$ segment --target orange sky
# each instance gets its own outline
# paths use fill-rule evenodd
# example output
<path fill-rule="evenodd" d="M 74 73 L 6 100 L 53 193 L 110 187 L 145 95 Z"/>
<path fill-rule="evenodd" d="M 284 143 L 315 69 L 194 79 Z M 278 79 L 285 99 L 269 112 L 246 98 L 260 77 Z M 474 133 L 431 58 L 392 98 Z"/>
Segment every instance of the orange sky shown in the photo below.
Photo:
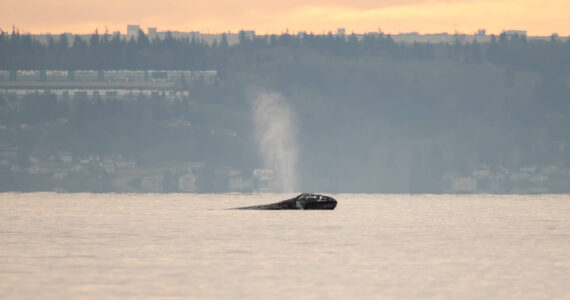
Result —
<path fill-rule="evenodd" d="M 563 36 L 570 36 L 570 0 L 375 0 L 294 0 L 282 1 L 244 0 L 216 0 L 202 1 L 164 0 L 160 1 L 148 0 L 0 0 L 0 28 L 10 32 L 13 24 L 23 32 L 42 33 L 59 33 L 63 32 L 86 33 L 94 32 L 96 28 L 102 33 L 107 26 L 109 32 L 119 30 L 124 33 L 127 24 L 138 24 L 144 27 L 158 27 L 158 31 L 171 30 L 183 31 L 218 32 L 237 31 L 241 29 L 255 30 L 259 34 L 272 33 L 305 31 L 319 33 L 343 27 L 349 32 L 376 32 L 380 27 L 383 32 L 392 33 L 417 31 L 421 33 L 455 32 L 472 33 L 482 27 L 490 33 L 498 33 L 506 29 L 518 29 L 527 30 L 529 35 L 549 35 L 556 32 Z"/>

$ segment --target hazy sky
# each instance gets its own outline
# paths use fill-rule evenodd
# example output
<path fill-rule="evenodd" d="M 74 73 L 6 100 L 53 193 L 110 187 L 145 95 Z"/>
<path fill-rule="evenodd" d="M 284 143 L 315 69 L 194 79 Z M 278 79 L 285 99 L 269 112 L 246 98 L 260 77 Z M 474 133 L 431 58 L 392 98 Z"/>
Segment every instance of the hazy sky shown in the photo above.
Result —
<path fill-rule="evenodd" d="M 303 30 L 319 33 L 343 27 L 349 32 L 368 32 L 381 30 L 388 33 L 417 31 L 421 33 L 454 32 L 471 33 L 482 27 L 491 33 L 498 33 L 505 29 L 526 29 L 530 35 L 550 35 L 553 31 L 565 36 L 570 35 L 570 0 L 374 0 L 298 0 L 278 1 L 256 0 L 211 0 L 207 1 L 177 0 L 111 0 L 0 0 L 0 28 L 9 32 L 13 24 L 22 31 L 36 33 L 46 32 L 57 33 L 63 32 L 90 33 L 98 29 L 102 33 L 107 26 L 109 31 L 120 30 L 125 33 L 126 24 L 139 24 L 143 27 L 158 27 L 159 31 L 168 29 L 181 31 L 222 32 L 252 29 L 259 33 L 280 33 L 286 30 L 293 32 Z"/>

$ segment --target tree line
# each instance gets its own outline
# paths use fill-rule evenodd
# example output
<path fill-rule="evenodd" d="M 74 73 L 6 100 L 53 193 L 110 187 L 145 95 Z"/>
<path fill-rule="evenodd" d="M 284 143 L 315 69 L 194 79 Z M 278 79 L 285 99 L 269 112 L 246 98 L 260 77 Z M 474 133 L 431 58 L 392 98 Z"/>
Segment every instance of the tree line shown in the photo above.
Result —
<path fill-rule="evenodd" d="M 288 53 L 311 53 L 316 56 L 354 58 L 379 57 L 392 61 L 423 60 L 445 60 L 475 64 L 490 63 L 520 69 L 527 69 L 559 75 L 567 71 L 570 61 L 570 40 L 562 41 L 553 35 L 550 40 L 536 40 L 530 41 L 524 36 L 501 34 L 497 36 L 492 35 L 489 42 L 479 43 L 475 39 L 464 41 L 458 35 L 453 43 L 434 43 L 424 42 L 402 43 L 395 42 L 391 35 L 382 33 L 342 36 L 329 34 L 319 34 L 293 35 L 286 33 L 279 35 L 248 36 L 243 31 L 239 33 L 239 43 L 229 46 L 226 35 L 222 34 L 220 41 L 208 43 L 198 38 L 176 38 L 168 31 L 163 38 L 151 38 L 140 30 L 137 37 L 128 38 L 118 35 L 93 33 L 87 40 L 76 35 L 70 40 L 65 33 L 57 37 L 48 36 L 47 43 L 41 43 L 30 34 L 21 34 L 14 28 L 11 33 L 0 31 L 0 69 L 9 70 L 44 69 L 72 70 L 87 69 L 100 70 L 123 69 L 140 70 L 151 69 L 202 70 L 209 69 L 226 70 L 230 67 L 236 67 L 254 64 L 264 59 L 268 51 L 288 51 Z"/>

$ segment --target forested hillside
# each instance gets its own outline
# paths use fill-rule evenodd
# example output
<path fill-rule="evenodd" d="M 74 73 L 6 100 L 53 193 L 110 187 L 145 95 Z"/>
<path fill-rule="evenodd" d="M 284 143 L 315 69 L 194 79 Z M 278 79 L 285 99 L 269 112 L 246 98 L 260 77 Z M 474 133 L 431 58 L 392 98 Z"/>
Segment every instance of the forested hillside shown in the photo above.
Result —
<path fill-rule="evenodd" d="M 226 42 L 207 44 L 199 40 L 166 38 L 151 40 L 141 32 L 136 40 L 94 33 L 87 42 L 78 37 L 69 42 L 65 35 L 55 37 L 46 44 L 39 43 L 30 36 L 4 32 L 0 36 L 0 69 L 5 70 L 116 70 L 218 70 L 218 80 L 212 84 L 198 84 L 188 87 L 189 95 L 169 100 L 162 96 L 140 96 L 136 100 L 76 98 L 64 100 L 42 90 L 17 99 L 6 93 L 0 94 L 1 140 L 3 149 L 15 149 L 2 159 L 0 186 L 1 190 L 47 190 L 55 188 L 79 191 L 131 191 L 137 185 L 116 183 L 121 180 L 144 180 L 144 175 L 161 174 L 161 191 L 180 191 L 180 166 L 187 164 L 196 178 L 194 190 L 199 192 L 246 191 L 255 190 L 255 185 L 238 188 L 228 186 L 228 180 L 237 176 L 244 182 L 251 181 L 253 170 L 264 167 L 259 156 L 251 118 L 252 100 L 266 93 L 280 94 L 293 111 L 298 151 L 297 173 L 300 190 L 335 192 L 570 192 L 570 71 L 570 42 L 553 37 L 550 41 L 527 41 L 526 37 L 501 35 L 486 43 L 471 41 L 448 44 L 413 43 L 409 44 L 395 43 L 390 35 L 372 34 L 362 36 L 305 35 L 240 36 L 240 43 L 230 47 Z M 91 157 L 131 163 L 136 166 L 124 172 L 89 169 L 86 161 L 82 174 L 91 181 L 76 179 L 69 170 L 58 180 L 54 173 L 34 174 L 29 171 L 36 161 L 57 161 L 62 152 L 72 157 L 68 169 Z M 61 168 L 54 163 L 48 169 Z"/>

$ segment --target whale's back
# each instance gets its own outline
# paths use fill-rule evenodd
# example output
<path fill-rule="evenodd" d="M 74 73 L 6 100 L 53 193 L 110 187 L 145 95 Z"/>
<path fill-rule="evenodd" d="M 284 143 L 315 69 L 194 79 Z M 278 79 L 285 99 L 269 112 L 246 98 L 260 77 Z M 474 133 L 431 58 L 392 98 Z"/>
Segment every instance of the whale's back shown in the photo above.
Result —
<path fill-rule="evenodd" d="M 332 210 L 337 206 L 337 201 L 331 197 L 321 195 L 304 193 L 294 198 L 275 203 L 263 205 L 250 206 L 246 207 L 235 208 L 235 209 L 250 210 Z"/>

